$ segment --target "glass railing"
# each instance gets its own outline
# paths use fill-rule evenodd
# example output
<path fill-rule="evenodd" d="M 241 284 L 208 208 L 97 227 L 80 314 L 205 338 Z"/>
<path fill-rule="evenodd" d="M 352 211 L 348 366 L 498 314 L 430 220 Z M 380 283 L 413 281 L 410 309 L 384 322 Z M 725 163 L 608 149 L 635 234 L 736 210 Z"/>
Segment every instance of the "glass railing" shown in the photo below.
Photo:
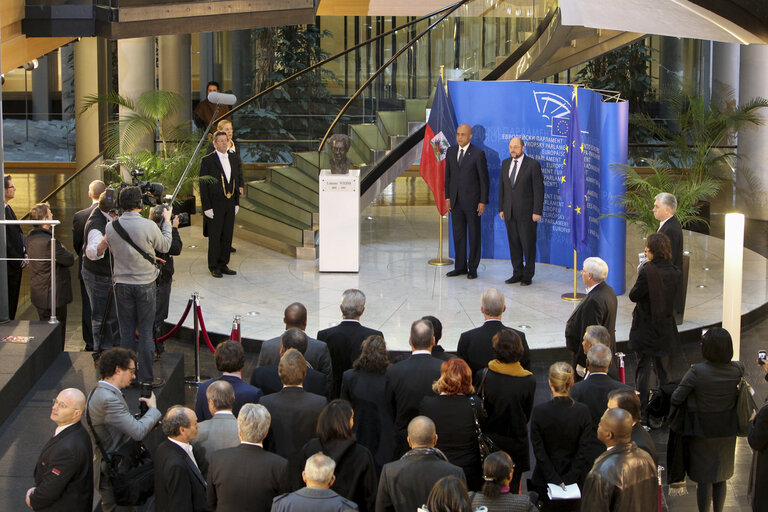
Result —
<path fill-rule="evenodd" d="M 557 0 L 511 0 L 503 1 L 483 0 L 464 0 L 436 13 L 413 21 L 406 26 L 401 25 L 356 49 L 336 54 L 309 71 L 286 81 L 261 95 L 232 114 L 237 136 L 241 141 L 242 154 L 245 161 L 272 162 L 291 162 L 291 152 L 311 150 L 317 151 L 332 125 L 332 132 L 349 134 L 351 124 L 377 122 L 377 111 L 405 111 L 407 99 L 428 99 L 432 93 L 443 68 L 445 79 L 479 79 L 496 66 L 499 60 L 511 53 L 531 35 L 550 10 L 556 8 Z M 375 163 L 372 153 L 370 164 Z M 380 45 L 383 39 L 389 44 Z"/>

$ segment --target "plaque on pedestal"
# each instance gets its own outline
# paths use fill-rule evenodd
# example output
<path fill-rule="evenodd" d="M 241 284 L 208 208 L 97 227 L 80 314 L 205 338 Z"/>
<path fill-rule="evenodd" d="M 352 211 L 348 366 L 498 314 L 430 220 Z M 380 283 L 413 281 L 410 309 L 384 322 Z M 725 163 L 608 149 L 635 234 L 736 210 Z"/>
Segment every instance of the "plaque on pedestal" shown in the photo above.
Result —
<path fill-rule="evenodd" d="M 359 272 L 360 216 L 359 209 L 360 199 L 360 169 L 350 169 L 348 174 L 332 174 L 330 170 L 325 169 L 320 171 L 319 184 L 319 267 L 320 272 Z"/>

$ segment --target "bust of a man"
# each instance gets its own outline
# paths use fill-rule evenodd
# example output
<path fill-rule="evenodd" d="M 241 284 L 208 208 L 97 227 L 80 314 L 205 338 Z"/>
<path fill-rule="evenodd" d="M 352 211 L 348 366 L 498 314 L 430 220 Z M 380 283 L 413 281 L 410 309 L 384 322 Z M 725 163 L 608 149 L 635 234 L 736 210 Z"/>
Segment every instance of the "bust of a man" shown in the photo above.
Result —
<path fill-rule="evenodd" d="M 332 174 L 348 174 L 350 163 L 347 154 L 351 144 L 349 136 L 341 134 L 334 134 L 329 140 L 332 156 L 331 155 L 330 168 Z"/>

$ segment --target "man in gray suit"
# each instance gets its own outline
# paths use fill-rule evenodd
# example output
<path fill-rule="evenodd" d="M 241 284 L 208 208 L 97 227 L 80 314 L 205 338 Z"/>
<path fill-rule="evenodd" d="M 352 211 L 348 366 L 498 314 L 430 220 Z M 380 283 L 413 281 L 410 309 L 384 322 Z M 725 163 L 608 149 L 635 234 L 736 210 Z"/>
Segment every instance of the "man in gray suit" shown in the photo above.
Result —
<path fill-rule="evenodd" d="M 308 336 L 308 346 L 304 355 L 311 368 L 324 374 L 330 379 L 332 372 L 332 366 L 330 354 L 326 343 L 315 339 Z M 286 307 L 284 314 L 284 320 L 286 331 L 292 328 L 297 328 L 305 332 L 307 323 L 307 310 L 303 304 L 296 302 Z M 280 360 L 280 346 L 281 336 L 262 342 L 261 349 L 257 365 L 259 367 L 277 364 Z"/>
<path fill-rule="evenodd" d="M 97 363 L 102 378 L 90 395 L 86 408 L 87 422 L 91 436 L 97 435 L 101 445 L 106 452 L 111 452 L 129 438 L 136 440 L 142 440 L 162 417 L 157 407 L 155 394 L 151 393 L 150 398 L 139 398 L 150 408 L 140 419 L 136 419 L 131 413 L 121 391 L 129 386 L 136 376 L 136 366 L 137 356 L 135 352 L 123 348 L 117 347 L 103 352 Z M 96 484 L 102 499 L 102 511 L 107 512 L 114 511 L 116 507 L 110 481 L 106 474 L 106 463 L 102 464 L 103 455 L 94 441 L 95 450 L 94 465 L 94 473 L 98 475 Z"/>
<path fill-rule="evenodd" d="M 237 420 L 232 411 L 235 400 L 234 390 L 230 382 L 219 380 L 213 382 L 206 391 L 209 409 L 212 415 L 211 419 L 200 422 L 197 437 L 192 443 L 194 453 L 201 466 L 201 472 L 205 476 L 213 453 L 224 448 L 234 447 L 239 445 L 238 429 Z"/>

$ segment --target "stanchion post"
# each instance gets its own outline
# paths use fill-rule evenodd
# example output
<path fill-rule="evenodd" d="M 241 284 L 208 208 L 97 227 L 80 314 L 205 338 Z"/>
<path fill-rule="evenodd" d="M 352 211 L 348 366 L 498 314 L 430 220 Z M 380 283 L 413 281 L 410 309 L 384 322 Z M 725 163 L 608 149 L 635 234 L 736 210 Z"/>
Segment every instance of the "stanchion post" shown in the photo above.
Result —
<path fill-rule="evenodd" d="M 192 294 L 193 308 L 194 310 L 193 319 L 195 343 L 194 348 L 194 365 L 195 371 L 194 375 L 186 378 L 186 383 L 190 385 L 197 385 L 201 382 L 200 375 L 200 363 L 199 359 L 200 341 L 200 327 L 197 312 L 197 308 L 199 304 L 199 292 L 193 292 Z"/>
<path fill-rule="evenodd" d="M 625 365 L 624 360 L 625 354 L 622 352 L 618 352 L 615 354 L 618 359 L 619 363 L 619 376 L 621 383 L 626 383 L 625 374 Z"/>

